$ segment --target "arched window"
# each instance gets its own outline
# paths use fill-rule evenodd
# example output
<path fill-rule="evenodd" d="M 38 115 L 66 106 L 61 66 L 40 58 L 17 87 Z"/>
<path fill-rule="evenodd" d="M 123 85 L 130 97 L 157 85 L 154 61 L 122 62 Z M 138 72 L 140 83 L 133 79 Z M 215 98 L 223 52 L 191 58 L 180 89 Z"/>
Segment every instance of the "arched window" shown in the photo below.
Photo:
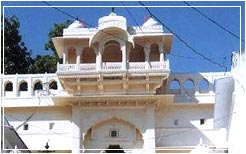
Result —
<path fill-rule="evenodd" d="M 26 81 L 24 81 L 20 83 L 19 87 L 19 91 L 27 91 L 28 89 L 28 85 Z"/>
<path fill-rule="evenodd" d="M 137 44 L 136 43 L 135 48 L 133 48 L 130 52 L 129 58 L 129 62 L 144 62 L 145 60 L 145 54 L 142 46 L 141 46 Z"/>
<path fill-rule="evenodd" d="M 8 91 L 13 91 L 13 83 L 11 82 L 7 82 L 5 85 L 5 89 L 3 90 Z"/>
<path fill-rule="evenodd" d="M 58 89 L 57 84 L 57 82 L 55 81 L 53 81 L 49 83 L 49 89 L 57 90 Z"/>
<path fill-rule="evenodd" d="M 159 61 L 160 58 L 159 47 L 157 44 L 152 44 L 150 48 L 150 61 Z"/>
<path fill-rule="evenodd" d="M 196 93 L 195 92 L 194 85 L 194 81 L 191 79 L 187 79 L 184 83 L 184 85 L 185 93 L 190 94 Z"/>
<path fill-rule="evenodd" d="M 41 81 L 37 82 L 34 84 L 34 91 L 37 90 L 43 90 L 43 87 Z"/>
<path fill-rule="evenodd" d="M 68 64 L 75 64 L 76 62 L 76 49 L 72 47 L 68 49 Z"/>
<path fill-rule="evenodd" d="M 82 58 L 82 63 L 96 63 L 96 56 L 95 52 L 93 48 L 88 48 L 88 47 L 84 49 L 82 53 L 81 60 Z"/>
<path fill-rule="evenodd" d="M 180 86 L 180 82 L 176 79 L 173 79 L 170 83 L 169 90 L 170 88 L 171 93 L 178 94 L 180 93 L 180 88 L 181 90 Z"/>
<path fill-rule="evenodd" d="M 120 44 L 116 41 L 112 40 L 110 41 L 109 41 L 106 43 L 105 44 L 103 53 L 102 58 L 102 62 L 121 62 L 122 60 L 122 53 L 120 48 Z"/>
<path fill-rule="evenodd" d="M 199 83 L 199 92 L 202 93 L 208 93 L 209 91 L 209 83 L 206 79 L 202 79 Z"/>

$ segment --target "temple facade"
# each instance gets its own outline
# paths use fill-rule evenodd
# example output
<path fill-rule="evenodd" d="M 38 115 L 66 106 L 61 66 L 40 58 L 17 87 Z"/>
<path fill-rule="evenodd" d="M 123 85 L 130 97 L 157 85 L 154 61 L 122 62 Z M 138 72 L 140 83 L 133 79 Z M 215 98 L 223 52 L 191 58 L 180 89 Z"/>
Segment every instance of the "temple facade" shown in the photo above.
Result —
<path fill-rule="evenodd" d="M 163 26 L 152 18 L 144 22 L 142 26 L 128 27 L 126 18 L 111 11 L 110 15 L 99 18 L 97 28 L 88 28 L 82 23 L 76 20 L 69 26 L 63 30 L 63 36 L 52 39 L 59 57 L 63 59 L 62 63 L 57 65 L 57 72 L 53 74 L 28 74 L 2 75 L 2 105 L 4 109 L 4 113 L 9 122 L 17 131 L 31 152 L 71 152 L 76 153 L 89 152 L 113 152 L 131 152 L 195 152 L 199 149 L 208 152 L 228 152 L 229 122 L 232 118 L 230 114 L 234 83 L 231 72 L 198 73 L 194 74 L 171 73 L 167 56 L 171 52 L 173 35 L 164 31 Z M 230 88 L 225 91 L 217 86 L 218 81 L 228 80 L 227 84 Z M 224 93 L 229 98 L 224 101 L 215 89 L 221 89 L 219 94 Z"/>

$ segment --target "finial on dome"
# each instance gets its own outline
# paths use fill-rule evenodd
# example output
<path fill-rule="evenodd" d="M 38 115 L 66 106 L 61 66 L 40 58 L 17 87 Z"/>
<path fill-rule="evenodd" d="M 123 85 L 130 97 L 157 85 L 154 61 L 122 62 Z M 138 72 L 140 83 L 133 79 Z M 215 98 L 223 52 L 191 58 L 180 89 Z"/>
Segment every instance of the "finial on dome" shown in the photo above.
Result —
<path fill-rule="evenodd" d="M 117 16 L 115 12 L 115 8 L 113 6 L 111 9 L 111 14 L 110 12 L 109 16 Z"/>

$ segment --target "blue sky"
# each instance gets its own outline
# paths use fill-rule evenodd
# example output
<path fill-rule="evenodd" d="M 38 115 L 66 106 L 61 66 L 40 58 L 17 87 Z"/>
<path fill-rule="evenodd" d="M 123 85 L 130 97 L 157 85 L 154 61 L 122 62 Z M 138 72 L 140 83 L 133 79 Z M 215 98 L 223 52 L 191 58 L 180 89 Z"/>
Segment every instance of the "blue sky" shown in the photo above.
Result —
<path fill-rule="evenodd" d="M 240 41 L 220 28 L 215 25 L 192 9 L 187 7 L 151 7 L 150 10 L 156 16 L 167 26 L 184 40 L 197 51 L 210 58 L 211 60 L 226 66 L 227 66 L 230 71 L 230 60 L 232 51 L 240 51 Z M 5 16 L 10 16 L 14 14 L 19 18 L 21 26 L 20 30 L 23 40 L 28 48 L 32 50 L 32 55 L 34 56 L 38 54 L 49 54 L 52 52 L 45 51 L 44 46 L 48 39 L 48 34 L 54 23 L 61 23 L 71 18 L 63 14 L 52 8 L 45 7 L 46 5 L 42 2 L 19 2 L 10 1 L 6 2 L 2 2 L 2 6 L 45 6 L 40 8 L 34 7 L 12 7 L 4 8 L 4 12 Z M 207 72 L 224 71 L 224 69 L 215 65 L 195 54 L 174 36 L 173 44 L 171 52 L 169 56 L 170 66 L 172 72 Z M 242 15 L 242 19 L 245 19 L 245 11 L 244 2 L 225 2 L 221 1 L 217 2 L 197 2 L 193 1 L 188 3 L 194 6 L 229 6 L 227 7 L 198 7 L 199 10 L 234 33 L 239 36 L 240 32 L 240 7 L 230 7 L 232 6 L 241 6 Z M 129 15 L 121 2 L 109 2 L 55 2 L 53 1 L 49 3 L 55 6 L 120 6 L 115 9 L 117 14 L 120 15 L 125 16 L 127 19 L 128 26 L 136 26 L 135 19 L 139 25 L 143 24 L 145 15 L 149 15 L 145 8 L 141 7 L 132 7 L 128 8 L 133 15 L 134 19 Z M 83 20 L 87 23 L 96 27 L 98 19 L 103 16 L 108 15 L 111 10 L 111 7 L 91 7 L 87 8 L 83 7 L 78 8 L 65 7 L 67 8 L 59 8 L 64 11 Z M 168 2 L 164 1 L 160 2 L 153 1 L 153 2 L 144 1 L 143 3 L 148 6 L 187 6 L 181 1 L 176 1 Z M 127 6 L 140 6 L 139 2 L 129 1 L 123 3 Z M 245 38 L 245 21 L 242 20 L 242 38 Z M 245 49 L 245 44 L 242 42 L 242 49 Z M 166 28 L 164 32 L 169 32 Z"/>

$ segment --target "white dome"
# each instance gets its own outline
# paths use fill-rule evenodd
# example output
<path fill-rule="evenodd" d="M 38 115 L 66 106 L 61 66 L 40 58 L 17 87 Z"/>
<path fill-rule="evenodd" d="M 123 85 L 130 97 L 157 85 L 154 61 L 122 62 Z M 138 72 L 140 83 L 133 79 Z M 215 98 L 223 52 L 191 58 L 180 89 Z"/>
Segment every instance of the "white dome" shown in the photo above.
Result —
<path fill-rule="evenodd" d="M 108 16 L 101 17 L 98 21 L 98 25 L 99 29 L 102 29 L 112 27 L 116 27 L 126 30 L 127 28 L 126 18 L 122 16 L 118 16 L 115 12 L 111 12 Z"/>
<path fill-rule="evenodd" d="M 152 18 L 151 17 L 142 25 L 145 26 L 152 26 L 161 25 L 161 24 Z"/>
<path fill-rule="evenodd" d="M 80 21 L 76 20 L 72 23 L 72 24 L 68 26 L 68 29 L 73 29 L 80 28 L 84 28 L 84 26 Z"/>

